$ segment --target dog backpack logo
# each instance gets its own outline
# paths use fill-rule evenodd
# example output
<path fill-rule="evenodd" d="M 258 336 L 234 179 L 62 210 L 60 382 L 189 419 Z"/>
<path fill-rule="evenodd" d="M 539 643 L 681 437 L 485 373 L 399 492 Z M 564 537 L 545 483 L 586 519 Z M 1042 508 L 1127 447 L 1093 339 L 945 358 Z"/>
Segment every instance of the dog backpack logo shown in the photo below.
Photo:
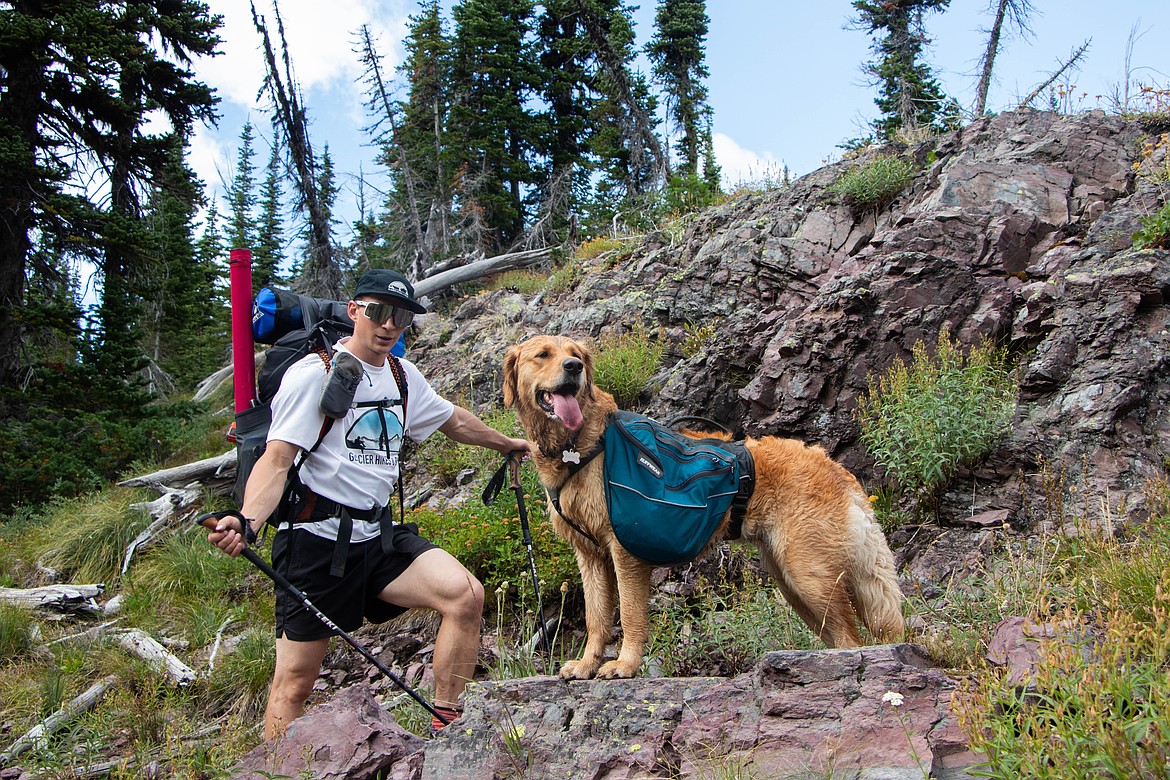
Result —
<path fill-rule="evenodd" d="M 606 499 L 613 531 L 625 549 L 640 559 L 655 565 L 671 565 L 692 560 L 697 557 L 716 530 L 735 499 L 740 485 L 741 467 L 736 455 L 722 448 L 683 435 L 651 419 L 629 412 L 619 411 L 613 416 L 605 435 L 605 461 Z"/>

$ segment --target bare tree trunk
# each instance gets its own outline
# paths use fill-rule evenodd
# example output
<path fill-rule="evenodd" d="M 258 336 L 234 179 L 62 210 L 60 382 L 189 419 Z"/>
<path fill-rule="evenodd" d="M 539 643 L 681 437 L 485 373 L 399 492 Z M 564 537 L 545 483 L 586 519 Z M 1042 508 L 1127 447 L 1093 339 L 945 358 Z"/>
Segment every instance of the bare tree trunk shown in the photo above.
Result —
<path fill-rule="evenodd" d="M 267 67 L 267 74 L 264 86 L 273 100 L 276 124 L 285 134 L 290 157 L 297 174 L 293 181 L 307 215 L 310 229 L 308 255 L 302 274 L 301 288 L 310 295 L 334 299 L 340 297 L 341 272 L 333 255 L 329 215 L 320 198 L 315 159 L 308 134 L 306 114 L 295 82 L 291 74 L 291 67 L 278 0 L 274 1 L 284 67 L 284 80 L 282 80 L 269 34 L 262 18 L 256 12 L 254 2 L 250 2 L 254 25 L 262 37 Z"/>
<path fill-rule="evenodd" d="M 994 62 L 1000 46 L 1001 35 L 1007 7 L 1009 0 L 999 0 L 994 21 L 989 34 L 988 44 L 982 59 L 982 70 L 977 89 L 973 113 L 976 118 L 981 117 L 985 113 L 988 93 L 994 66 Z"/>
<path fill-rule="evenodd" d="M 1023 107 L 1029 105 L 1041 92 L 1052 84 L 1063 74 L 1070 68 L 1079 61 L 1082 56 L 1086 53 L 1092 40 L 1090 38 L 1083 43 L 1081 47 L 1072 53 L 1067 61 L 1063 63 L 1059 69 L 1048 79 L 1037 87 L 1023 100 L 1019 103 L 1019 107 Z"/>
<path fill-rule="evenodd" d="M 1033 9 L 1030 0 L 997 0 L 995 17 L 991 28 L 988 32 L 988 44 L 981 61 L 981 75 L 978 84 L 973 113 L 976 118 L 980 117 L 985 113 L 987 101 L 994 69 L 994 62 L 1002 46 L 1004 34 L 1004 25 L 1009 22 L 1021 35 L 1026 36 L 1032 34 L 1027 20 Z"/>
<path fill-rule="evenodd" d="M 423 264 L 422 259 L 427 241 L 422 227 L 420 209 L 415 189 L 415 178 L 400 139 L 394 110 L 383 79 L 380 67 L 380 58 L 375 49 L 368 25 L 362 25 L 360 29 L 362 53 L 362 58 L 367 67 L 367 74 L 375 97 L 380 104 L 391 129 L 391 142 L 395 149 L 407 195 L 408 221 L 414 236 L 414 249 L 411 264 L 411 275 L 415 278 L 420 278 L 423 272 Z"/>

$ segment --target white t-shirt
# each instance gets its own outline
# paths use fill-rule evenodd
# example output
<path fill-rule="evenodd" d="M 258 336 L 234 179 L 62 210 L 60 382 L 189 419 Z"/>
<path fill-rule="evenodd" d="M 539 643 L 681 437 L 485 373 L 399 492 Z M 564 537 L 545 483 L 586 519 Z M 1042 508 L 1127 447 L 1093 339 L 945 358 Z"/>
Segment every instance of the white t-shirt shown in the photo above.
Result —
<path fill-rule="evenodd" d="M 388 504 L 399 473 L 399 454 L 404 434 L 420 443 L 445 423 L 454 411 L 454 405 L 437 394 L 410 360 L 400 359 L 407 382 L 407 418 L 404 426 L 399 391 L 388 362 L 379 367 L 362 362 L 364 374 L 355 393 L 354 402 L 345 417 L 336 420 L 318 448 L 306 458 L 299 472 L 300 480 L 316 494 L 356 509 L 380 507 Z M 321 356 L 312 353 L 288 368 L 272 401 L 272 422 L 267 439 L 287 442 L 307 450 L 317 442 L 325 418 L 319 408 L 322 387 L 328 376 Z M 301 524 L 297 527 L 329 539 L 337 538 L 338 522 L 336 518 Z M 379 524 L 353 519 L 352 541 L 363 541 L 379 536 Z M 383 407 L 360 405 L 383 400 L 397 402 Z M 335 345 L 335 349 L 345 350 L 346 337 Z"/>

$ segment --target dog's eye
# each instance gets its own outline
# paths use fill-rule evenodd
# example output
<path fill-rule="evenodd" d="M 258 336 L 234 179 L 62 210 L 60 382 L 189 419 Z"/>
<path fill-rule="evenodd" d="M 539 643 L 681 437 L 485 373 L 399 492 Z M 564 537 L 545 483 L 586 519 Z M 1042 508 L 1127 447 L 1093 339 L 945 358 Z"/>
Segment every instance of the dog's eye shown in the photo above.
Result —
<path fill-rule="evenodd" d="M 549 357 L 549 353 L 548 350 L 543 350 L 537 354 L 535 358 L 541 359 L 545 359 Z"/>

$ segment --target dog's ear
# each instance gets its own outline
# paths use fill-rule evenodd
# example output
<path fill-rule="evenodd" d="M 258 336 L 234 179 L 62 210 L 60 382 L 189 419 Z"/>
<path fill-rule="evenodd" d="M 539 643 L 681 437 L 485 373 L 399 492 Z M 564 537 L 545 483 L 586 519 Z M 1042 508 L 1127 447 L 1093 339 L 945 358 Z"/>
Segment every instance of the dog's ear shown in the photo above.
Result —
<path fill-rule="evenodd" d="M 520 347 L 517 345 L 510 348 L 505 357 L 503 371 L 503 395 L 505 408 L 510 408 L 515 402 L 517 395 L 517 369 Z"/>
<path fill-rule="evenodd" d="M 580 354 L 581 359 L 584 365 L 584 373 L 586 381 L 586 388 L 590 398 L 594 397 L 593 393 L 594 389 L 593 376 L 593 359 L 592 352 L 586 345 L 581 345 Z"/>

